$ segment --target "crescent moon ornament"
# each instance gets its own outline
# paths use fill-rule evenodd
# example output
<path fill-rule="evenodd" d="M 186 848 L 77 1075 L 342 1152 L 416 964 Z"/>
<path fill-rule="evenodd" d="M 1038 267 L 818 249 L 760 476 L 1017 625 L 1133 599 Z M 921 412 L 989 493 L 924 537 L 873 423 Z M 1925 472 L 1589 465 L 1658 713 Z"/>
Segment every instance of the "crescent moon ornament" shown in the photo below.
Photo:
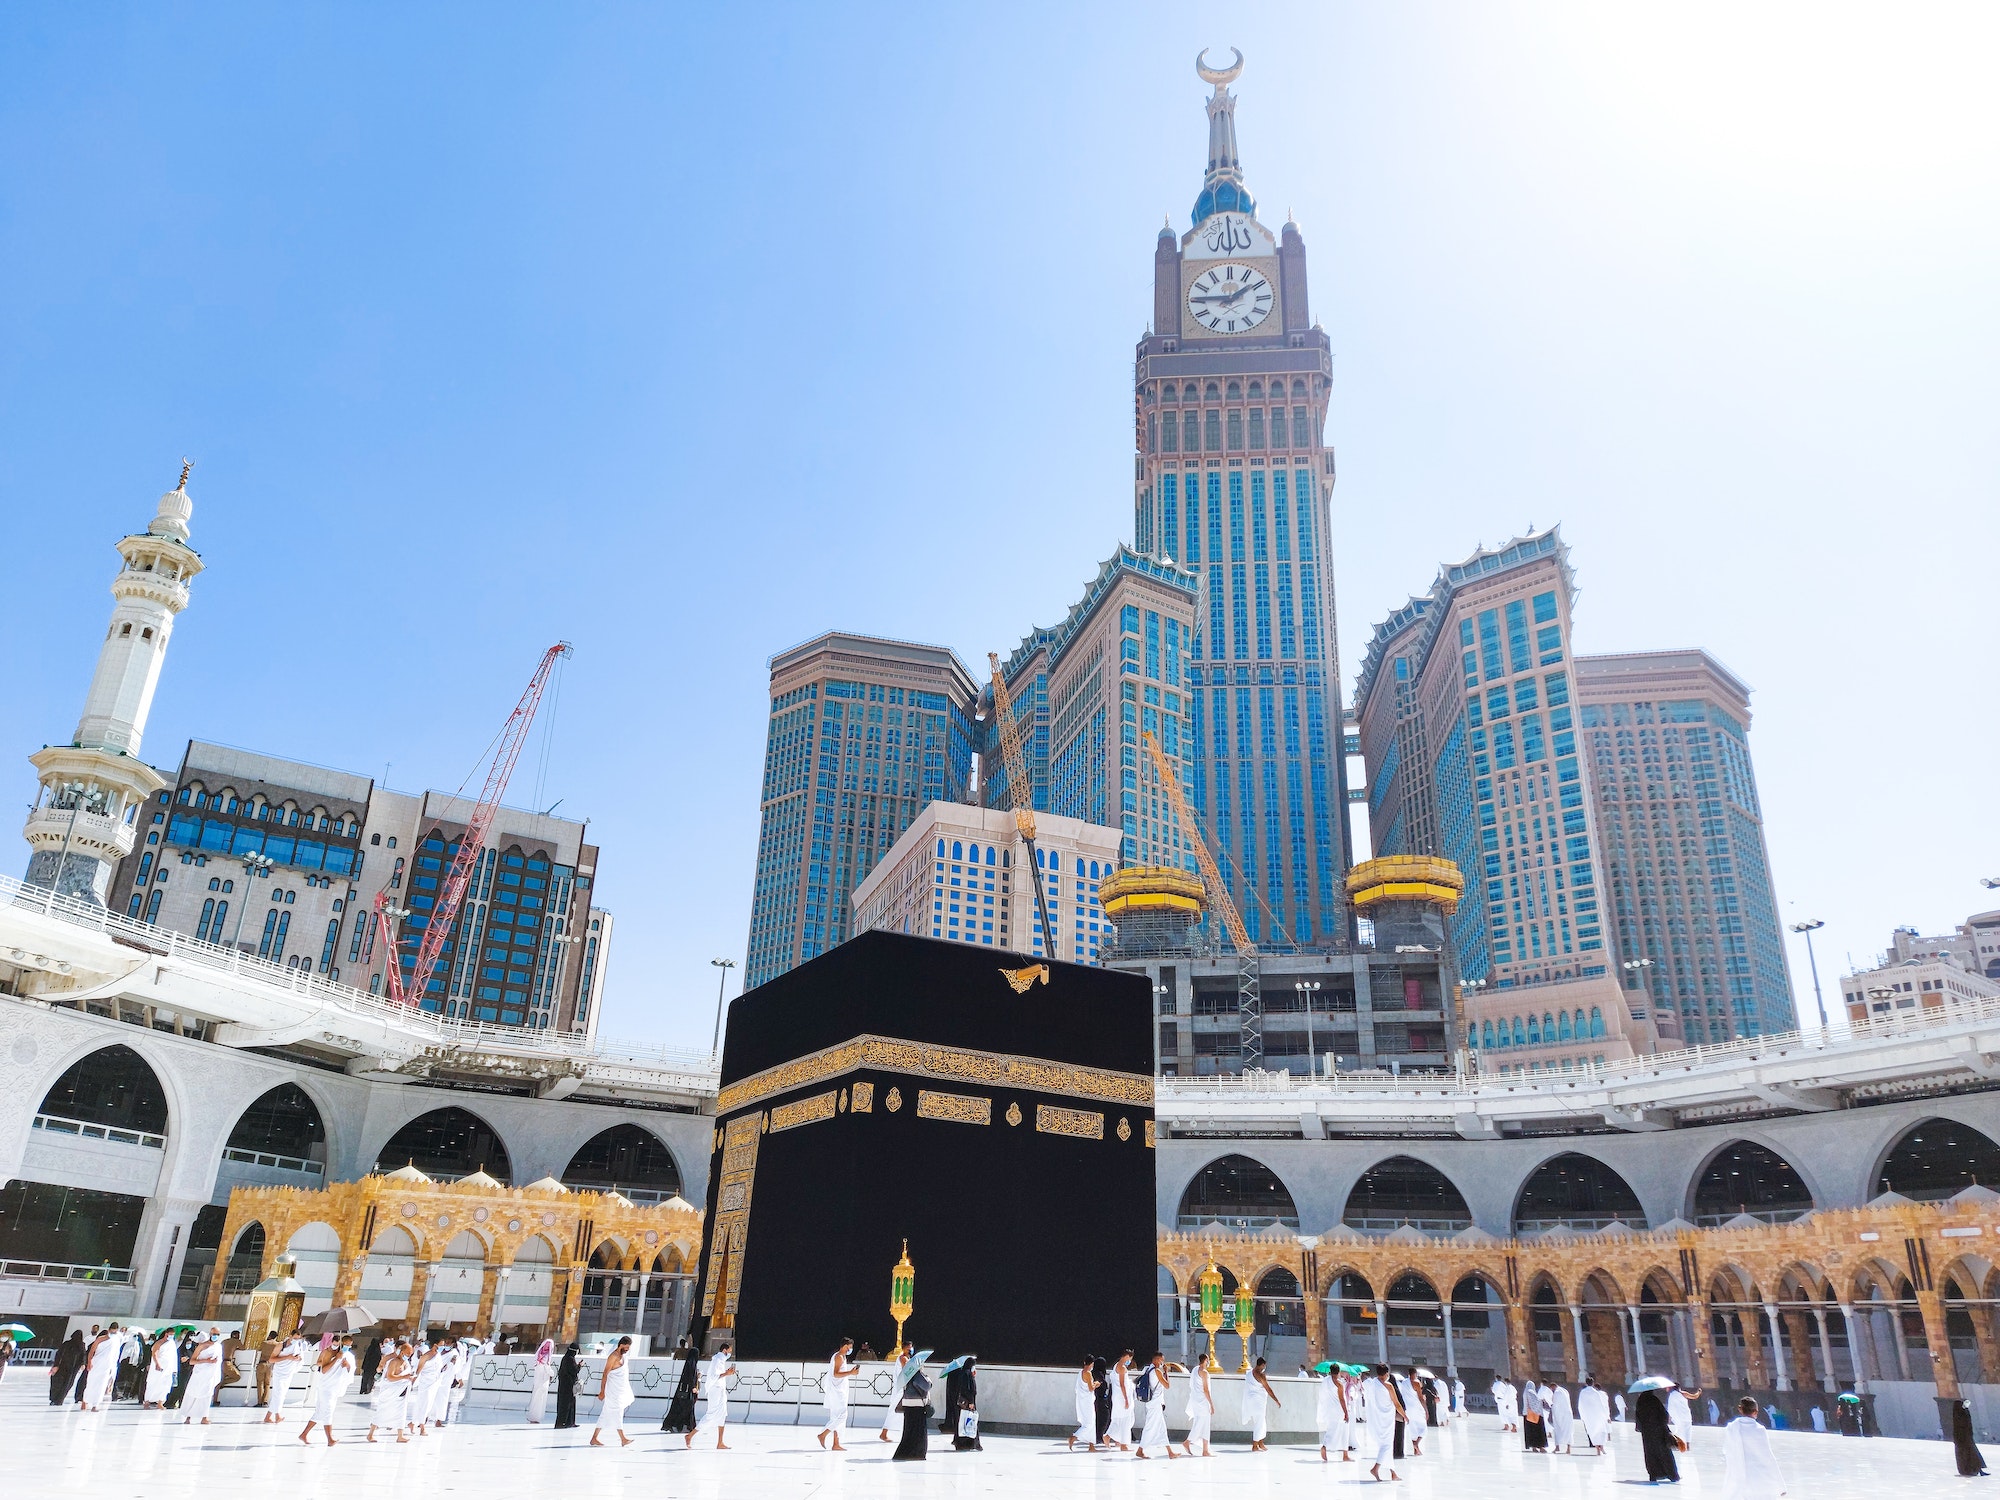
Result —
<path fill-rule="evenodd" d="M 1212 69 L 1205 64 L 1206 48 L 1198 53 L 1196 65 L 1198 76 L 1204 81 L 1220 89 L 1237 79 L 1243 70 L 1244 59 L 1240 49 L 1232 47 L 1233 65 L 1226 69 Z"/>

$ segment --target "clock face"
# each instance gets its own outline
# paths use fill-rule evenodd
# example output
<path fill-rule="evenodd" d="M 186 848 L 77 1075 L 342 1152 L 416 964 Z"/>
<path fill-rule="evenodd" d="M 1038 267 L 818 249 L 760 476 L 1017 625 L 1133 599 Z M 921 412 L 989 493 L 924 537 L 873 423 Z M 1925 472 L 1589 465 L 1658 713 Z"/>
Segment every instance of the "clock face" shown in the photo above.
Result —
<path fill-rule="evenodd" d="M 1204 269 L 1189 286 L 1186 300 L 1188 312 L 1197 325 L 1211 333 L 1227 335 L 1245 333 L 1256 329 L 1268 316 L 1274 305 L 1274 293 L 1269 278 L 1256 268 L 1239 262 L 1225 261 Z"/>

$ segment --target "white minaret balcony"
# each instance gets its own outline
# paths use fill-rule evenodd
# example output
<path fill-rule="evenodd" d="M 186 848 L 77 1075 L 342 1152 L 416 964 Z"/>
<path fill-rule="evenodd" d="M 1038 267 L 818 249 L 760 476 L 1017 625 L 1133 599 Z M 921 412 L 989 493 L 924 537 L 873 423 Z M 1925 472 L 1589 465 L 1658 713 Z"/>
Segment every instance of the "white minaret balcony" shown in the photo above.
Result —
<path fill-rule="evenodd" d="M 162 497 L 147 531 L 127 536 L 117 544 L 123 565 L 111 584 L 114 608 L 76 730 L 69 745 L 49 746 L 31 757 L 43 790 L 22 831 L 32 849 L 29 883 L 53 887 L 61 893 L 102 901 L 115 863 L 131 852 L 138 833 L 140 815 L 149 797 L 166 786 L 166 778 L 137 758 L 175 617 L 189 603 L 189 582 L 204 566 L 188 542 L 192 503 L 185 490 L 186 466 L 179 486 Z"/>

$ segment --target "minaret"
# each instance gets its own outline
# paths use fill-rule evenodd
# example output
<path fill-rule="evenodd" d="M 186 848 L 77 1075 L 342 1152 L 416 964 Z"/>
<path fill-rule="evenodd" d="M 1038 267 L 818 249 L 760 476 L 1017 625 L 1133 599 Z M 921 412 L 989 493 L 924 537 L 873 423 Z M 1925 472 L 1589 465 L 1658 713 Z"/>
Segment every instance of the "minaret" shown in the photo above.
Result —
<path fill-rule="evenodd" d="M 189 582 L 204 566 L 188 542 L 192 503 L 185 490 L 190 464 L 184 464 L 178 487 L 162 496 L 147 531 L 125 537 L 116 545 L 124 564 L 110 587 L 116 602 L 79 724 L 70 745 L 46 747 L 32 757 L 42 789 L 23 831 L 33 851 L 26 882 L 101 904 L 113 869 L 132 850 L 140 829 L 145 800 L 168 782 L 137 756 L 175 618 L 189 601 Z"/>

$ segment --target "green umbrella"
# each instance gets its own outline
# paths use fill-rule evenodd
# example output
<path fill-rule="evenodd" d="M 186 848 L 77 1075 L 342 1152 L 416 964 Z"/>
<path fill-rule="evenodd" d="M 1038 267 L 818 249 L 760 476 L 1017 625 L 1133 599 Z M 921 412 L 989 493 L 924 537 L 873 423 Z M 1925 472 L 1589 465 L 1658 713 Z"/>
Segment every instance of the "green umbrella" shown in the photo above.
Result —
<path fill-rule="evenodd" d="M 1365 1376 L 1372 1373 L 1372 1367 L 1363 1364 L 1345 1363 L 1340 1366 L 1343 1373 L 1355 1376 Z"/>
<path fill-rule="evenodd" d="M 12 1339 L 17 1343 L 24 1343 L 33 1340 L 36 1335 L 32 1329 L 24 1325 L 16 1323 L 0 1325 L 0 1336 L 5 1336 Z"/>
<path fill-rule="evenodd" d="M 1337 1368 L 1336 1363 L 1330 1360 L 1320 1362 L 1313 1366 L 1314 1373 L 1323 1375 L 1331 1372 Z"/>
<path fill-rule="evenodd" d="M 1837 1402 L 1843 1403 L 1860 1404 L 1862 1399 L 1857 1395 L 1849 1393 L 1843 1393 L 1837 1396 Z"/>

